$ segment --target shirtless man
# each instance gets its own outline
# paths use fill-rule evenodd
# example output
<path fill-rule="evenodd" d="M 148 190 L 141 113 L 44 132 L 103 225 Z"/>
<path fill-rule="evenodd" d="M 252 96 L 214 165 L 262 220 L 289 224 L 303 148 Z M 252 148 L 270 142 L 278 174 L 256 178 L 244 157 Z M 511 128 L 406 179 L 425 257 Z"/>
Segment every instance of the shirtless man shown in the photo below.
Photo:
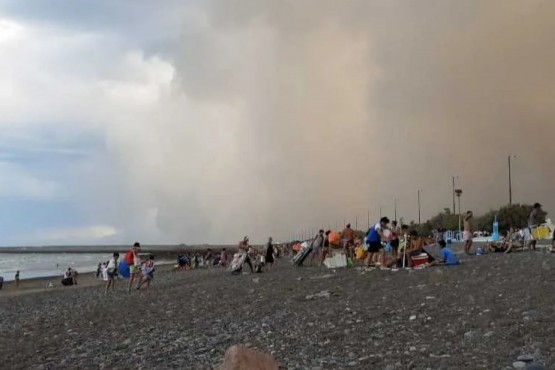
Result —
<path fill-rule="evenodd" d="M 464 221 L 463 219 L 464 227 L 463 237 L 464 243 L 464 250 L 466 254 L 471 255 L 471 254 L 470 250 L 472 245 L 473 239 L 472 226 L 472 222 L 473 215 L 472 211 L 467 211 L 465 215 L 464 216 Z"/>
<path fill-rule="evenodd" d="M 343 244 L 343 247 L 346 254 L 348 258 L 353 258 L 354 235 L 354 231 L 351 229 L 351 225 L 347 224 L 341 235 Z"/>

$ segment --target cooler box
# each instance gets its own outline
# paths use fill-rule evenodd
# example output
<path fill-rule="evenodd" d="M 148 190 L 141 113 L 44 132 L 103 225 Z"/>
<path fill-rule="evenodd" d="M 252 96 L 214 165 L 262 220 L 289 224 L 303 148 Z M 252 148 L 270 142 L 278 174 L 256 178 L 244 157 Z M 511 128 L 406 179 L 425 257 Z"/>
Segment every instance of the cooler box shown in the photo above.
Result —
<path fill-rule="evenodd" d="M 324 265 L 329 268 L 335 268 L 346 267 L 347 265 L 347 259 L 345 254 L 343 253 L 337 253 L 330 257 L 327 257 L 324 262 Z"/>
<path fill-rule="evenodd" d="M 413 267 L 422 266 L 428 263 L 428 255 L 424 253 L 420 254 L 421 255 L 411 257 Z"/>

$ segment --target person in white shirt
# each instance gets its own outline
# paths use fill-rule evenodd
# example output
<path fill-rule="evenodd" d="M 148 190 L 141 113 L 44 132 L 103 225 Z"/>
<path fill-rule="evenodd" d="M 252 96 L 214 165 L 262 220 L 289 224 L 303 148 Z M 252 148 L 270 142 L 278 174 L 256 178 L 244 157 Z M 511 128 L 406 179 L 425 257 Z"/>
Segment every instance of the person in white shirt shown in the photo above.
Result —
<path fill-rule="evenodd" d="M 107 267 L 107 271 L 108 279 L 106 287 L 106 292 L 107 294 L 110 288 L 114 291 L 115 291 L 115 278 L 117 275 L 117 262 L 119 257 L 119 253 L 115 252 L 112 257 L 108 263 Z"/>

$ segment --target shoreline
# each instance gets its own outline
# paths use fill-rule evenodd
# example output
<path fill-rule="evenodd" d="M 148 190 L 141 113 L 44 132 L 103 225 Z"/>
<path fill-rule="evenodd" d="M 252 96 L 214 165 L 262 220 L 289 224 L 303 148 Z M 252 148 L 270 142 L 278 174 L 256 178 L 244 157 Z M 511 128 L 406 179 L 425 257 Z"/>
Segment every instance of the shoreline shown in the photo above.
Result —
<path fill-rule="evenodd" d="M 6 281 L 5 279 L 2 289 L 0 289 L 0 299 L 3 297 L 10 297 L 31 294 L 48 292 L 53 291 L 69 289 L 77 289 L 95 286 L 104 286 L 107 282 L 96 277 L 96 271 L 83 272 L 78 274 L 78 285 L 70 286 L 65 286 L 61 285 L 62 276 L 32 277 L 21 280 L 18 288 L 14 280 Z M 170 262 L 166 263 L 160 263 L 156 265 L 156 273 L 165 273 L 173 270 L 174 264 Z M 128 279 L 118 277 L 116 285 L 127 284 Z M 52 287 L 47 286 L 52 283 Z"/>
<path fill-rule="evenodd" d="M 50 246 L 8 247 L 0 247 L 0 254 L 15 254 L 38 253 L 45 254 L 68 253 L 109 253 L 116 252 L 120 253 L 125 252 L 131 248 L 129 245 L 111 245 L 105 246 L 101 245 L 93 246 Z M 190 246 L 184 245 L 141 245 L 141 253 L 175 253 L 184 251 L 187 252 L 194 252 L 205 251 L 209 249 L 217 251 L 224 248 L 231 249 L 238 247 L 235 245 L 194 245 Z"/>
<path fill-rule="evenodd" d="M 51 274 L 39 276 L 32 276 L 26 277 L 25 273 L 30 270 L 20 270 L 22 277 L 20 278 L 20 282 L 32 280 L 48 279 L 57 278 L 61 278 L 65 272 L 65 268 L 57 270 L 56 274 Z M 76 266 L 75 268 L 78 272 L 81 277 L 87 274 L 96 274 L 97 266 L 91 267 Z M 15 271 L 10 271 L 11 275 L 7 277 L 0 274 L 4 279 L 4 286 L 9 283 L 16 282 L 14 277 Z M 157 261 L 157 266 L 166 266 L 175 264 L 175 261 L 163 260 L 158 262 Z"/>

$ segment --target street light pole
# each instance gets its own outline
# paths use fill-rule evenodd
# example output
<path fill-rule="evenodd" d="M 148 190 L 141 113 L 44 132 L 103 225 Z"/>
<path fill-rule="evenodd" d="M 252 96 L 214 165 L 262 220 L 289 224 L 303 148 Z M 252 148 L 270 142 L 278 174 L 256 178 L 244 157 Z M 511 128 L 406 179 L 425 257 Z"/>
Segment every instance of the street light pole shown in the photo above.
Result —
<path fill-rule="evenodd" d="M 455 195 L 455 178 L 459 176 L 453 176 L 452 179 L 452 192 L 453 210 L 453 214 L 456 214 Z"/>
<path fill-rule="evenodd" d="M 394 219 L 397 223 L 397 200 L 395 197 L 394 202 Z"/>
<path fill-rule="evenodd" d="M 457 189 L 456 188 L 455 193 L 458 199 L 459 211 L 459 221 L 458 225 L 459 233 L 459 238 L 461 235 L 461 201 L 462 189 Z"/>

